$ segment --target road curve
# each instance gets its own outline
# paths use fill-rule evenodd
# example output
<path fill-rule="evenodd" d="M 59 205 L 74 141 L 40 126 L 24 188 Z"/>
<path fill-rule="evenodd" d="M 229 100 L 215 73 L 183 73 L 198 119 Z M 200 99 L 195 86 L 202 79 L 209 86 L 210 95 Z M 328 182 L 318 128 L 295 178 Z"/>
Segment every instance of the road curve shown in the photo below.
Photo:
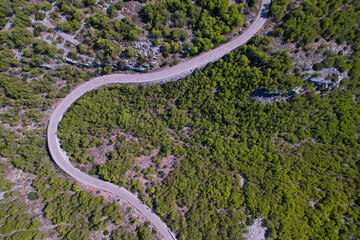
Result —
<path fill-rule="evenodd" d="M 110 192 L 117 195 L 131 204 L 136 208 L 153 224 L 166 240 L 174 240 L 175 238 L 166 225 L 151 209 L 140 201 L 137 197 L 127 190 L 122 187 L 117 186 L 113 184 L 90 176 L 82 172 L 70 164 L 69 158 L 66 153 L 61 148 L 59 139 L 57 135 L 57 131 L 58 125 L 67 109 L 79 98 L 88 91 L 98 88 L 104 85 L 119 83 L 152 83 L 163 82 L 180 79 L 190 74 L 196 69 L 206 66 L 209 63 L 217 60 L 234 49 L 244 44 L 261 29 L 265 22 L 270 4 L 271 0 L 262 0 L 262 8 L 250 27 L 239 36 L 225 44 L 215 49 L 209 51 L 172 67 L 151 73 L 137 74 L 116 74 L 98 77 L 92 79 L 80 85 L 64 98 L 56 108 L 53 113 L 48 123 L 47 136 L 48 147 L 51 155 L 55 163 L 66 173 L 78 181 L 90 186 Z"/>

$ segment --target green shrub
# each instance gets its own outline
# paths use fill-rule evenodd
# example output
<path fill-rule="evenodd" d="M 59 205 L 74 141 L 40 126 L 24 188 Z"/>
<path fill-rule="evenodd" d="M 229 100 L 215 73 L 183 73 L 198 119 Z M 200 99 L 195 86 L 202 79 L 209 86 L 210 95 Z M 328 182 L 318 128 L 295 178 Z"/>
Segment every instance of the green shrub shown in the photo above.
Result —
<path fill-rule="evenodd" d="M 28 197 L 28 199 L 33 201 L 38 199 L 39 198 L 37 193 L 35 192 L 30 192 L 27 197 Z"/>

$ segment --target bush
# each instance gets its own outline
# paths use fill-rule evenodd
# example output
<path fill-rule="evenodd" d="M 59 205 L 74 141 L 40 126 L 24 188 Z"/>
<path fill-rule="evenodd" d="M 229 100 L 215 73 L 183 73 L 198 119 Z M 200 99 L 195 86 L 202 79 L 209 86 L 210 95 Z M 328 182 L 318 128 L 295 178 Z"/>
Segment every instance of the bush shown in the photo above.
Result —
<path fill-rule="evenodd" d="M 246 220 L 246 225 L 248 226 L 252 226 L 253 225 L 255 221 L 253 217 L 248 217 Z"/>
<path fill-rule="evenodd" d="M 336 43 L 340 45 L 344 43 L 346 41 L 345 37 L 342 36 L 336 39 Z"/>
<path fill-rule="evenodd" d="M 317 63 L 313 65 L 313 70 L 318 71 L 320 71 L 324 69 L 325 67 L 323 63 Z"/>
<path fill-rule="evenodd" d="M 322 62 L 325 68 L 329 68 L 333 66 L 335 61 L 336 60 L 332 57 L 330 57 L 326 59 Z"/>
<path fill-rule="evenodd" d="M 124 4 L 122 0 L 118 1 L 115 5 L 115 7 L 119 10 L 121 10 L 123 8 Z"/>
<path fill-rule="evenodd" d="M 96 1 L 94 0 L 83 0 L 84 5 L 87 6 L 91 6 L 95 5 Z"/>
<path fill-rule="evenodd" d="M 35 20 L 41 21 L 42 19 L 43 21 L 46 16 L 46 14 L 42 12 L 37 12 L 35 15 Z"/>
<path fill-rule="evenodd" d="M 130 58 L 136 55 L 136 51 L 134 50 L 132 46 L 128 46 L 125 51 L 125 56 L 129 58 Z"/>
<path fill-rule="evenodd" d="M 35 192 L 30 192 L 27 197 L 28 197 L 29 200 L 33 201 L 38 199 L 39 198 L 37 193 Z"/>
<path fill-rule="evenodd" d="M 114 5 L 110 5 L 107 9 L 107 13 L 110 18 L 113 18 L 118 16 L 119 14 L 117 7 Z"/>

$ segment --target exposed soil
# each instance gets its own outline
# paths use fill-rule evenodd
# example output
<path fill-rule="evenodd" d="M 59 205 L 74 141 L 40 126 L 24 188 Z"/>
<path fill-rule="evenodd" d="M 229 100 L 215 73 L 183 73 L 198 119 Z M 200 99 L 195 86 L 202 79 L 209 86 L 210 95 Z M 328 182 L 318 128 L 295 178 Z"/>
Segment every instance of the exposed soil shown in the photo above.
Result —
<path fill-rule="evenodd" d="M 266 239 L 265 234 L 267 229 L 264 225 L 263 227 L 263 220 L 261 219 L 256 219 L 253 225 L 249 226 L 248 229 L 248 233 L 244 235 L 246 240 L 262 240 Z"/>

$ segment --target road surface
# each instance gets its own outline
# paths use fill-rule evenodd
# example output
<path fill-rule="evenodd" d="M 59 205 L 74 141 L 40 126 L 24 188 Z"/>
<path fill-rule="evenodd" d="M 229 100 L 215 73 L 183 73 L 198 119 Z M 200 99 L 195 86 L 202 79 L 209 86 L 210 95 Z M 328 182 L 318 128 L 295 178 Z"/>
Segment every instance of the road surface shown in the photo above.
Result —
<path fill-rule="evenodd" d="M 270 0 L 262 0 L 262 8 L 258 15 L 251 26 L 239 36 L 235 37 L 234 39 L 223 45 L 172 67 L 151 73 L 137 74 L 116 74 L 98 77 L 92 79 L 76 88 L 67 96 L 59 104 L 54 111 L 48 123 L 47 136 L 48 147 L 51 155 L 55 163 L 66 173 L 78 181 L 87 185 L 107 191 L 117 195 L 131 204 L 141 212 L 156 228 L 166 240 L 175 240 L 173 235 L 166 225 L 149 207 L 144 204 L 133 194 L 124 188 L 117 186 L 113 184 L 90 176 L 82 172 L 70 164 L 69 158 L 66 153 L 61 149 L 60 142 L 57 135 L 57 131 L 58 125 L 67 109 L 79 98 L 88 91 L 98 88 L 104 85 L 119 83 L 153 83 L 177 80 L 191 74 L 194 70 L 205 66 L 209 63 L 217 60 L 234 49 L 244 44 L 260 30 L 266 21 L 267 13 L 270 6 Z"/>

